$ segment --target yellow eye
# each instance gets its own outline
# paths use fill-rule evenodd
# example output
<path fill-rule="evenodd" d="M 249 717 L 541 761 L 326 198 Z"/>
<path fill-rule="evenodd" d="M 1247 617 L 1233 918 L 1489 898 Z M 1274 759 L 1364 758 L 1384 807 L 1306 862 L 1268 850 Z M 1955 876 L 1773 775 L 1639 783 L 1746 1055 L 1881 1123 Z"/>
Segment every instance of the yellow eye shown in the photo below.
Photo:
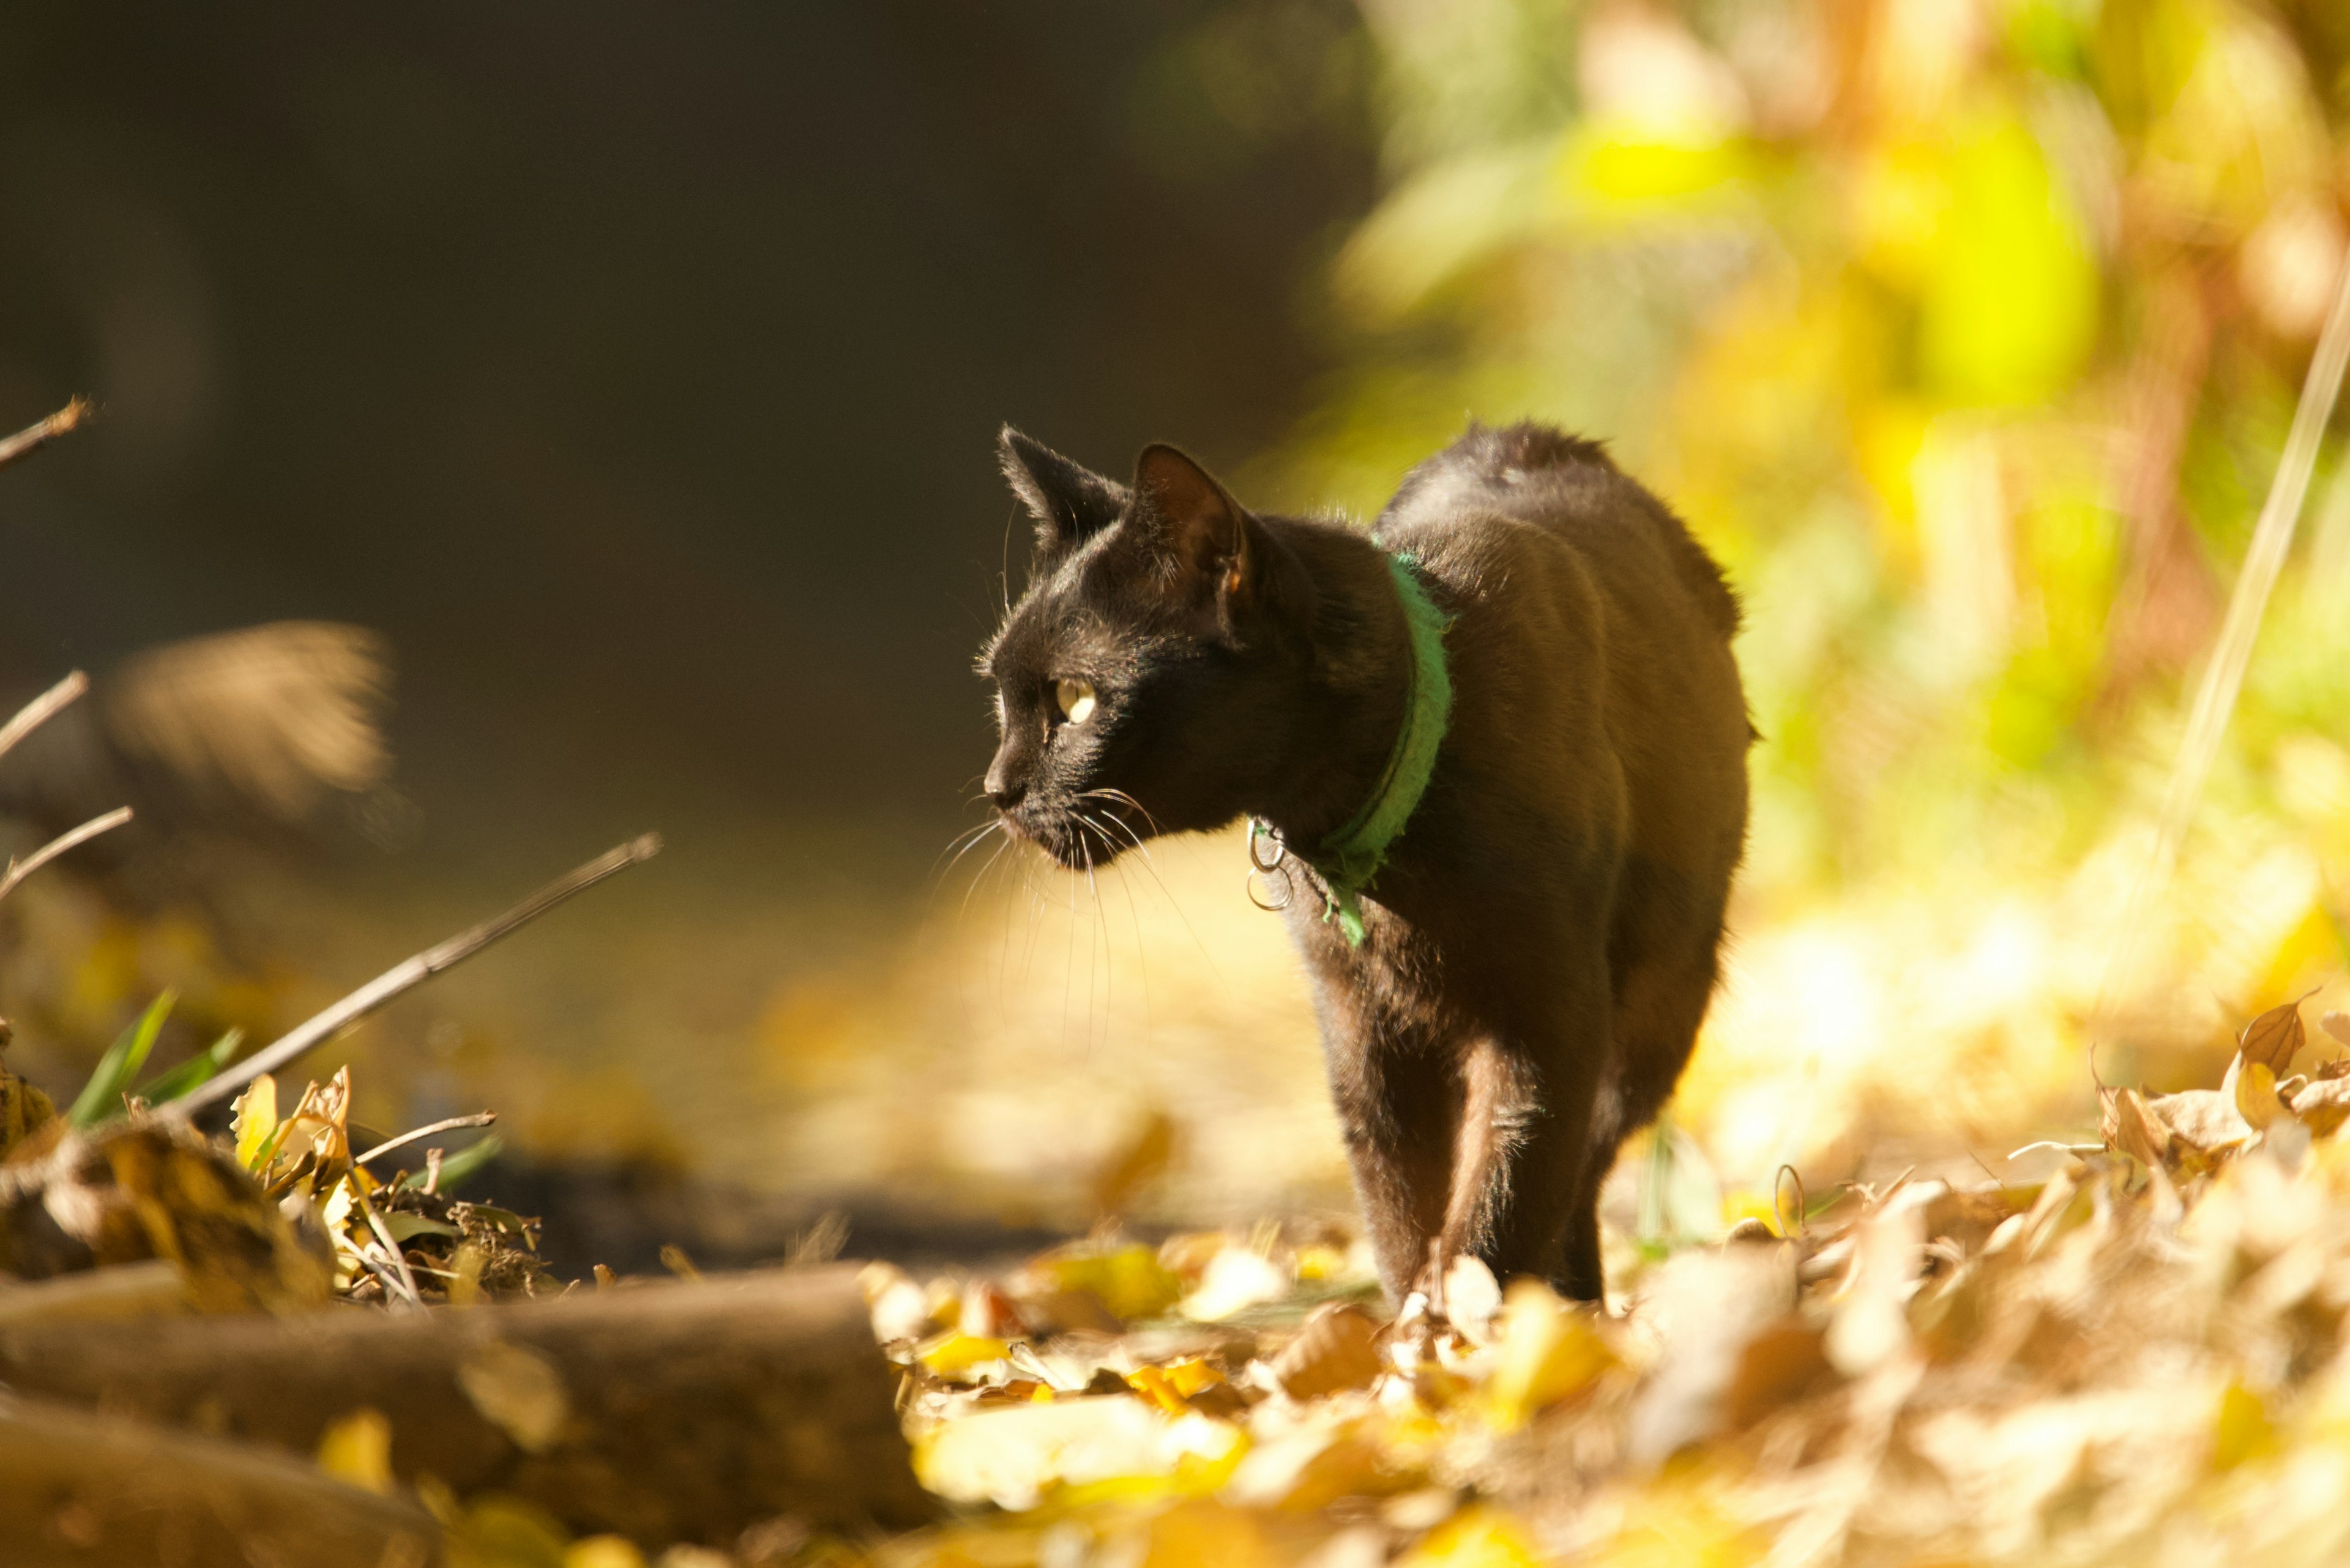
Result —
<path fill-rule="evenodd" d="M 1081 678 L 1059 679 L 1055 683 L 1055 696 L 1058 706 L 1066 722 L 1073 724 L 1081 724 L 1088 719 L 1097 704 L 1094 685 Z"/>

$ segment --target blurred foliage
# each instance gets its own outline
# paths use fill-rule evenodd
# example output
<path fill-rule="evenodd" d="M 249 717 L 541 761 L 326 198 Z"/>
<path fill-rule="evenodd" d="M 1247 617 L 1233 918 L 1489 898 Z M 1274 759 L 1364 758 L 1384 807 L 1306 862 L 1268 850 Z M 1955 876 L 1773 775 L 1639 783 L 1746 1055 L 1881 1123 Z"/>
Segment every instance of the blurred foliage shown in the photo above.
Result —
<path fill-rule="evenodd" d="M 2350 26 L 2315 4 L 2293 13 L 2199 0 L 1909 0 L 1599 6 L 1525 0 L 1366 0 L 1385 57 L 1392 191 L 1339 258 L 1336 294 L 1351 362 L 1281 469 L 1283 489 L 1374 507 L 1401 469 L 1454 434 L 1463 414 L 1543 417 L 1598 434 L 1679 506 L 1747 587 L 1756 628 L 1742 649 L 1763 731 L 1758 887 L 1766 898 L 1813 892 L 1887 869 L 1915 872 L 1970 850 L 2025 797 L 2061 845 L 2124 783 L 2116 765 L 2166 722 L 2259 505 L 2345 246 Z M 2338 731 L 2350 690 L 2265 668 L 2244 713 L 2242 762 L 2258 768 L 2288 732 Z M 2281 610 L 2303 670 L 2346 670 L 2341 618 Z M 2338 590 L 2350 517 L 2337 486 L 2314 532 Z"/>

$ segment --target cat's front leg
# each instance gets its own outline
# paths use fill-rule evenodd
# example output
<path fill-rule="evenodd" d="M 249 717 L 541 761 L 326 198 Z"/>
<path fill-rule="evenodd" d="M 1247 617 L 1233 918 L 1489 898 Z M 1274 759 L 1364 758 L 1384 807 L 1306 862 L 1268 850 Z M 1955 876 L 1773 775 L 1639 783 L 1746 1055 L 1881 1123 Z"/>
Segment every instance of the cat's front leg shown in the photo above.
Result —
<path fill-rule="evenodd" d="M 1380 1277 L 1391 1304 L 1399 1305 L 1427 1266 L 1445 1213 L 1461 1096 L 1453 1054 L 1419 1031 L 1348 1008 L 1325 1010 L 1324 1042 L 1334 1098 L 1358 1199 Z"/>

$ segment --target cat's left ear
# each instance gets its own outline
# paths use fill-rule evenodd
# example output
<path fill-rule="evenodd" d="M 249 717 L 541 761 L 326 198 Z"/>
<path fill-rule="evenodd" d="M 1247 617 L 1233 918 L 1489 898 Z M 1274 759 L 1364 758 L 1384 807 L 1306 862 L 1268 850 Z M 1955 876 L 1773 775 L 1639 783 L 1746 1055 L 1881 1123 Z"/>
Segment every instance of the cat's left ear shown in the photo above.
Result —
<path fill-rule="evenodd" d="M 1153 443 L 1139 455 L 1134 484 L 1139 517 L 1147 524 L 1153 547 L 1174 567 L 1179 581 L 1192 591 L 1232 607 L 1247 595 L 1255 569 L 1253 527 L 1244 511 L 1201 464 L 1172 446 Z"/>

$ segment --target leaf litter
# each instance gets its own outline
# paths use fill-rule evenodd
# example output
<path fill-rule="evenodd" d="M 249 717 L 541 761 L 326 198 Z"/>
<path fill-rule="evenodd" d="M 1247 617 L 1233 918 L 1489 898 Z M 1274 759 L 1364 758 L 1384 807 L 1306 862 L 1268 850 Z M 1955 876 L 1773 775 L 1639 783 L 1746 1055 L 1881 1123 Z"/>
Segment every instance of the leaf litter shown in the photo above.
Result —
<path fill-rule="evenodd" d="M 878 1333 L 904 1373 L 901 1407 L 922 1481 L 960 1512 L 953 1523 L 887 1543 L 833 1544 L 834 1560 L 886 1565 L 1244 1563 L 1498 1565 L 1565 1559 L 1605 1563 L 1792 1564 L 2334 1563 L 2350 1554 L 2350 1359 L 2343 1337 L 2350 1281 L 2350 1055 L 2301 1064 L 2314 1042 L 2293 1002 L 2250 1022 L 2219 1087 L 2164 1095 L 2107 1090 L 2102 1134 L 2040 1182 L 1902 1180 L 1846 1189 L 1811 1215 L 1744 1224 L 1647 1270 L 1617 1312 L 1570 1303 L 1533 1280 L 1499 1284 L 1467 1258 L 1448 1271 L 1443 1311 L 1416 1295 L 1390 1318 L 1370 1283 L 1366 1258 L 1326 1234 L 1179 1235 L 1154 1248 L 1108 1230 L 996 1279 L 915 1279 L 885 1263 L 864 1274 Z"/>

